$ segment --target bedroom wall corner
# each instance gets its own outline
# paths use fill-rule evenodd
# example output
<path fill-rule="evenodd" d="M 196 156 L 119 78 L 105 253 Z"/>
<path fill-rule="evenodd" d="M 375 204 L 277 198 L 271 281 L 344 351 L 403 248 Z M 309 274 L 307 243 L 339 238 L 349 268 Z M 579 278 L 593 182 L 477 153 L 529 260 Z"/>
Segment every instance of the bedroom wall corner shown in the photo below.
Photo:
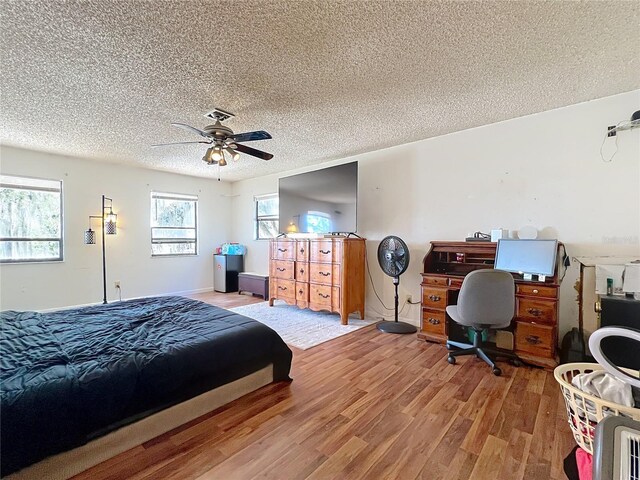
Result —
<path fill-rule="evenodd" d="M 83 244 L 83 233 L 88 227 L 89 215 L 99 214 L 102 193 L 113 198 L 114 211 L 118 214 L 118 234 L 107 238 L 107 294 L 109 301 L 117 300 L 118 293 L 113 284 L 117 280 L 121 282 L 123 298 L 179 293 L 184 294 L 211 290 L 213 286 L 213 254 L 215 247 L 228 240 L 231 222 L 229 201 L 230 183 L 213 180 L 125 166 L 117 164 L 11 147 L 3 145 L 0 149 L 0 172 L 4 174 L 63 180 L 64 218 L 64 262 L 0 264 L 0 309 L 41 310 L 102 302 L 102 268 L 100 238 L 94 246 Z M 150 232 L 150 191 L 198 195 L 198 256 L 151 257 Z"/>

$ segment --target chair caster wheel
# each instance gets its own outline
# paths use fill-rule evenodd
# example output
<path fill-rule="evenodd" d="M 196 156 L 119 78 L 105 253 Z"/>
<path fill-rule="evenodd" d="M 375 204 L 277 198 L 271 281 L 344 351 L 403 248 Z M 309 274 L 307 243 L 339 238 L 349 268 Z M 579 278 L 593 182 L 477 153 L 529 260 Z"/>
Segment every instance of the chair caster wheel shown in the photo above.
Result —
<path fill-rule="evenodd" d="M 492 370 L 492 371 L 495 376 L 500 376 L 502 372 L 500 368 L 496 367 L 495 366 Z"/>
<path fill-rule="evenodd" d="M 449 355 L 447 360 L 449 361 L 447 362 L 453 365 L 456 364 L 456 360 L 454 356 Z"/>
<path fill-rule="evenodd" d="M 520 367 L 524 364 L 523 363 L 522 361 L 518 359 L 514 359 L 512 362 L 512 364 L 516 367 Z"/>

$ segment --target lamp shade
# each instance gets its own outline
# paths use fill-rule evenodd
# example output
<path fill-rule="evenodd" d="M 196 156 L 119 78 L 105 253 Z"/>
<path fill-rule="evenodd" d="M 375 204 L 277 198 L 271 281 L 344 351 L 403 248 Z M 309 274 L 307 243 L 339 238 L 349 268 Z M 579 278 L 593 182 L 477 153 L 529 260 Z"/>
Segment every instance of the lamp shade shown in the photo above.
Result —
<path fill-rule="evenodd" d="M 106 215 L 105 220 L 105 233 L 111 235 L 117 234 L 116 233 L 116 229 L 117 215 L 112 213 L 110 213 Z"/>
<path fill-rule="evenodd" d="M 84 243 L 87 244 L 95 244 L 96 240 L 95 231 L 94 231 L 90 228 L 84 232 Z"/>

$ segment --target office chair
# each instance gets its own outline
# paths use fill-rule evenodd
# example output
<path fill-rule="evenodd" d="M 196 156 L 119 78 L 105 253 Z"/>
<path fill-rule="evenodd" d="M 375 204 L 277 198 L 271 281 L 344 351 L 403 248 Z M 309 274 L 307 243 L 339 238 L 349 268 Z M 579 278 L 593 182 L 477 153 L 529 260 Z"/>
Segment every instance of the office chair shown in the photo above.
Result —
<path fill-rule="evenodd" d="M 451 365 L 456 363 L 456 357 L 466 355 L 474 355 L 486 362 L 492 369 L 493 373 L 497 376 L 501 375 L 501 370 L 491 358 L 504 357 L 512 360 L 516 366 L 522 365 L 520 359 L 513 353 L 492 348 L 489 344 L 483 342 L 482 337 L 483 332 L 489 329 L 499 329 L 508 327 L 514 315 L 515 305 L 515 284 L 511 274 L 505 271 L 484 269 L 470 272 L 464 279 L 459 295 L 457 305 L 446 306 L 446 312 L 456 323 L 473 329 L 474 333 L 473 347 L 449 352 L 448 361 Z"/>

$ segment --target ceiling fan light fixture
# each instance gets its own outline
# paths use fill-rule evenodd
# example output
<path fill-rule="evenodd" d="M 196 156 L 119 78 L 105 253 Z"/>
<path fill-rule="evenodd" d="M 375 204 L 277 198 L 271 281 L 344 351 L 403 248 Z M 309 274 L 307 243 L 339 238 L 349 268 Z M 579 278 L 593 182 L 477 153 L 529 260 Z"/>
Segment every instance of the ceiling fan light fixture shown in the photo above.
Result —
<path fill-rule="evenodd" d="M 224 158 L 222 150 L 220 146 L 216 146 L 212 148 L 211 159 L 214 161 L 219 162 L 223 160 Z"/>
<path fill-rule="evenodd" d="M 224 150 L 226 150 L 229 155 L 230 155 L 233 161 L 235 161 L 239 160 L 240 156 L 241 155 L 230 147 L 228 147 Z"/>
<path fill-rule="evenodd" d="M 217 163 L 212 159 L 214 147 L 209 147 L 211 148 L 208 148 L 203 157 L 202 160 L 208 164 L 212 164 Z"/>
<path fill-rule="evenodd" d="M 225 158 L 223 153 L 221 151 L 221 159 L 218 161 L 218 165 L 221 166 L 226 166 L 227 164 L 227 162 Z"/>

